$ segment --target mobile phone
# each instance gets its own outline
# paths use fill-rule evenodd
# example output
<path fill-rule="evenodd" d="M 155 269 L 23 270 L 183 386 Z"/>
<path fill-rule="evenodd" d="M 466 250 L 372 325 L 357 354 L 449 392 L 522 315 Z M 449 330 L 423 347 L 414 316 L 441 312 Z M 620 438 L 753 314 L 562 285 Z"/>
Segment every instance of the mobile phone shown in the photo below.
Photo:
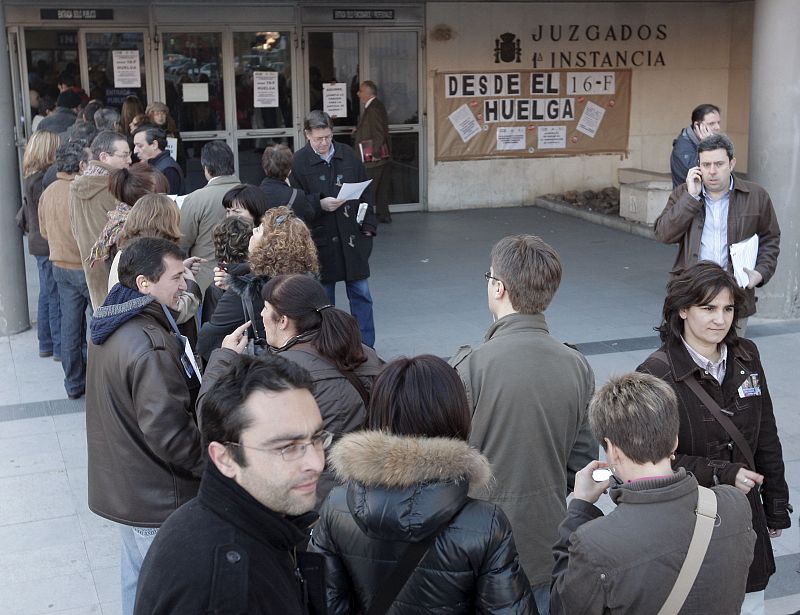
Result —
<path fill-rule="evenodd" d="M 228 264 L 224 261 L 219 261 L 217 266 L 218 266 L 219 269 L 223 271 L 228 272 Z"/>
<path fill-rule="evenodd" d="M 592 471 L 592 479 L 596 482 L 604 482 L 609 480 L 612 476 L 612 471 L 608 468 L 598 468 Z"/>

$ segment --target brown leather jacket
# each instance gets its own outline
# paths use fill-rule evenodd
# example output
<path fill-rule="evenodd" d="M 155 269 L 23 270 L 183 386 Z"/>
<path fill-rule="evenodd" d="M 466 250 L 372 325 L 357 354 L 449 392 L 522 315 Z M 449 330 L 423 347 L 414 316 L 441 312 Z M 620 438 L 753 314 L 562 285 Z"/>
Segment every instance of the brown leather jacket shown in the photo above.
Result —
<path fill-rule="evenodd" d="M 734 183 L 730 195 L 727 225 L 728 245 L 744 240 L 755 234 L 759 235 L 759 249 L 755 268 L 763 277 L 760 287 L 767 283 L 775 272 L 780 246 L 780 227 L 769 194 L 760 185 L 742 180 L 734 176 Z M 694 199 L 688 192 L 685 183 L 674 189 L 663 211 L 655 222 L 654 230 L 656 238 L 663 243 L 680 245 L 672 272 L 676 276 L 699 260 L 701 236 L 705 219 L 705 208 L 703 202 Z M 752 316 L 756 311 L 754 289 L 745 289 L 745 300 L 743 316 Z"/>
<path fill-rule="evenodd" d="M 180 359 L 182 351 L 159 304 L 155 302 L 145 307 L 143 311 L 123 324 L 101 345 L 90 342 L 87 375 L 86 419 L 88 452 L 88 507 L 98 515 L 126 525 L 157 528 L 173 511 L 196 495 L 203 468 L 203 460 L 200 433 L 193 417 L 194 399 Z"/>

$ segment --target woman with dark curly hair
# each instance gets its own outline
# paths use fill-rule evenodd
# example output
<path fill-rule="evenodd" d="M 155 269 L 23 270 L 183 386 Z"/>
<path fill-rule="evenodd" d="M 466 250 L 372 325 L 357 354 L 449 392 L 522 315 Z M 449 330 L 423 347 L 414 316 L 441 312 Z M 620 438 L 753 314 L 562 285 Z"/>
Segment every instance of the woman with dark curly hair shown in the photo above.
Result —
<path fill-rule="evenodd" d="M 213 236 L 215 259 L 219 265 L 216 269 L 221 272 L 225 269 L 229 275 L 241 276 L 250 271 L 247 263 L 249 242 L 253 231 L 253 224 L 246 219 L 238 216 L 232 216 L 226 218 L 214 227 Z M 213 283 L 207 288 L 203 298 L 202 311 L 202 322 L 205 323 L 211 319 L 218 303 L 224 292 L 223 288 Z"/>
<path fill-rule="evenodd" d="M 201 327 L 198 345 L 198 353 L 206 362 L 213 350 L 220 347 L 224 337 L 249 320 L 251 324 L 249 331 L 256 352 L 265 345 L 263 324 L 258 316 L 262 309 L 261 288 L 266 281 L 279 274 L 302 273 L 318 274 L 319 268 L 317 250 L 306 225 L 285 206 L 267 210 L 260 225 L 253 230 L 248 249 L 248 267 L 240 275 L 225 271 L 224 266 L 215 268 L 215 283 L 225 289 L 210 320 Z"/>

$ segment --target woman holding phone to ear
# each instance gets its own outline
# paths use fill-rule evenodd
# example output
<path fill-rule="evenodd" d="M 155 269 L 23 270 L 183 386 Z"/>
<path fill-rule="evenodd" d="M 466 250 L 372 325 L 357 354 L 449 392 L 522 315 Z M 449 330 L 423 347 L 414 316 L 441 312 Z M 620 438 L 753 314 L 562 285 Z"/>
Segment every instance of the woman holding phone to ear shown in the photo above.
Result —
<path fill-rule="evenodd" d="M 752 511 L 752 523 L 757 537 L 753 561 L 750 568 L 742 613 L 763 613 L 765 587 L 776 568 L 770 539 L 779 537 L 782 529 L 790 527 L 788 488 L 784 476 L 784 463 L 769 391 L 757 347 L 752 341 L 738 337 L 734 323 L 742 306 L 743 293 L 732 276 L 714 262 L 702 261 L 668 282 L 661 325 L 658 329 L 663 345 L 636 369 L 660 378 L 672 386 L 678 397 L 680 425 L 674 468 L 682 467 L 692 472 L 702 486 L 710 487 L 719 484 L 733 485 L 747 495 Z"/>

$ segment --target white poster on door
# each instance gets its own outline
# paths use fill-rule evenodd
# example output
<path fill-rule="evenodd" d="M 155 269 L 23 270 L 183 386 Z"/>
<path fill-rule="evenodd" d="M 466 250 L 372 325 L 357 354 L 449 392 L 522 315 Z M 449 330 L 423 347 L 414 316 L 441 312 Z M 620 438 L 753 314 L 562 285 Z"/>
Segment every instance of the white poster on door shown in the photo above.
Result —
<path fill-rule="evenodd" d="M 208 83 L 184 83 L 182 87 L 183 98 L 183 102 L 209 102 L 209 94 Z"/>
<path fill-rule="evenodd" d="M 347 117 L 347 83 L 323 83 L 323 111 L 333 118 Z"/>
<path fill-rule="evenodd" d="M 278 72 L 270 71 L 253 71 L 254 108 L 279 107 L 278 86 Z"/>
<path fill-rule="evenodd" d="M 141 88 L 141 73 L 139 55 L 139 50 L 113 50 L 112 54 L 114 85 L 115 88 Z"/>

